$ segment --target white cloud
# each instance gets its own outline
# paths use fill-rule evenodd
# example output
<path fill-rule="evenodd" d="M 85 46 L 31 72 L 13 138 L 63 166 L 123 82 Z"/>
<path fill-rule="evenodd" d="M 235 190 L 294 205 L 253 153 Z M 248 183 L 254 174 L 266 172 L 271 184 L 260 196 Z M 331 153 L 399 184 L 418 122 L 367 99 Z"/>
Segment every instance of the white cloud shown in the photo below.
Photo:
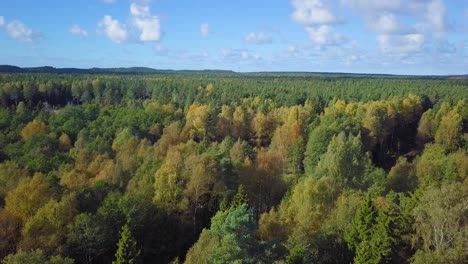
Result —
<path fill-rule="evenodd" d="M 200 25 L 200 33 L 202 37 L 208 37 L 210 33 L 210 29 L 209 25 L 210 24 L 204 23 Z"/>
<path fill-rule="evenodd" d="M 18 41 L 25 42 L 29 42 L 33 41 L 34 35 L 33 31 L 20 21 L 16 20 L 14 20 L 6 25 L 6 29 L 9 36 L 14 39 Z"/>
<path fill-rule="evenodd" d="M 272 43 L 272 36 L 264 33 L 252 33 L 254 32 L 247 34 L 244 38 L 245 41 L 249 43 L 258 44 Z"/>
<path fill-rule="evenodd" d="M 87 36 L 88 34 L 86 30 L 84 30 L 77 25 L 74 25 L 69 28 L 69 32 L 74 35 Z"/>
<path fill-rule="evenodd" d="M 292 0 L 292 4 L 295 10 L 292 14 L 292 18 L 297 22 L 304 25 L 309 25 L 326 24 L 333 23 L 337 22 L 337 18 L 333 15 L 328 6 L 324 4 L 322 0 Z"/>
<path fill-rule="evenodd" d="M 309 33 L 309 37 L 313 43 L 319 46 L 332 45 L 337 45 L 342 44 L 345 40 L 344 36 L 334 31 L 333 27 L 332 27 L 328 25 L 321 25 L 317 27 L 306 27 L 306 31 Z"/>
<path fill-rule="evenodd" d="M 421 52 L 423 49 L 425 38 L 423 34 L 407 34 L 405 35 L 379 35 L 377 41 L 378 39 L 378 44 L 381 52 L 390 55 L 408 55 L 416 53 Z"/>
<path fill-rule="evenodd" d="M 114 42 L 117 43 L 122 43 L 128 40 L 129 36 L 130 35 L 125 26 L 125 25 L 121 24 L 118 20 L 114 19 L 109 15 L 105 15 L 99 24 L 99 28 L 103 30 L 105 35 Z"/>
<path fill-rule="evenodd" d="M 261 56 L 248 50 L 230 49 L 223 49 L 221 52 L 221 56 L 224 61 L 231 62 L 237 62 L 241 60 L 244 61 L 257 61 L 262 59 Z"/>
<path fill-rule="evenodd" d="M 145 17 L 150 16 L 150 13 L 149 6 L 142 6 L 135 3 L 132 3 L 130 7 L 130 11 L 131 15 L 139 17 Z"/>
<path fill-rule="evenodd" d="M 5 22 L 4 21 L 4 17 L 2 16 L 0 16 L 0 26 L 3 26 Z"/>
<path fill-rule="evenodd" d="M 370 25 L 372 29 L 380 34 L 404 34 L 409 33 L 409 29 L 399 21 L 397 17 L 392 13 L 384 12 L 379 15 L 375 16 L 371 19 Z"/>
<path fill-rule="evenodd" d="M 447 28 L 446 17 L 445 19 L 446 13 L 446 9 L 442 1 L 440 0 L 434 0 L 436 1 L 431 1 L 427 6 L 426 17 L 429 22 L 432 26 L 432 28 L 439 32 L 445 32 Z"/>
<path fill-rule="evenodd" d="M 160 25 L 159 18 L 155 16 L 151 16 L 153 17 L 141 19 L 143 18 L 136 18 L 134 22 L 135 27 L 136 27 L 141 31 L 140 38 L 141 41 L 156 41 L 160 40 L 161 36 L 160 29 Z"/>
<path fill-rule="evenodd" d="M 326 1 L 322 0 L 291 0 L 294 10 L 292 16 L 293 20 L 300 24 L 304 25 L 310 39 L 315 45 L 319 47 L 331 45 L 343 45 L 346 39 L 342 34 L 336 32 L 333 26 L 331 24 L 339 23 L 339 20 L 332 12 Z"/>
<path fill-rule="evenodd" d="M 130 7 L 130 11 L 132 18 L 134 26 L 141 32 L 139 38 L 142 41 L 157 41 L 161 39 L 161 34 L 160 21 L 158 16 L 151 15 L 150 10 L 148 6 L 141 5 L 135 4 L 137 3 L 132 3 Z"/>

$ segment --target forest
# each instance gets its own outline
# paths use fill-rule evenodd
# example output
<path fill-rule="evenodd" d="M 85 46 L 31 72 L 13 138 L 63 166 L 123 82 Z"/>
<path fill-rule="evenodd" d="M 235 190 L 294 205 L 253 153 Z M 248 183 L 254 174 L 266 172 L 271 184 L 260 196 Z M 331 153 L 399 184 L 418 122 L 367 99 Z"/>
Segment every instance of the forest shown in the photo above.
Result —
<path fill-rule="evenodd" d="M 21 70 L 9 67 L 9 72 L 0 73 L 0 260 L 2 264 L 31 263 L 65 264 L 120 263 L 467 263 L 468 257 L 468 79 L 331 74 L 275 73 L 238 74 L 231 72 L 156 72 L 145 70 L 143 74 L 127 71 L 96 70 L 92 72 Z"/>

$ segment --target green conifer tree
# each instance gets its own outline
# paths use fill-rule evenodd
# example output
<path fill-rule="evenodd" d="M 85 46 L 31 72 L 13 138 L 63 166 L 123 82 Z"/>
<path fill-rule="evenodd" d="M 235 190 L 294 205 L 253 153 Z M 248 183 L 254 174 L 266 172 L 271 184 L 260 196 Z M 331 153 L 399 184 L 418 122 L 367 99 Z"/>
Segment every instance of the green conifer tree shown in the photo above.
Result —
<path fill-rule="evenodd" d="M 116 254 L 115 253 L 116 260 L 111 263 L 116 264 L 134 264 L 139 263 L 138 258 L 139 260 L 140 250 L 137 249 L 137 245 L 136 241 L 133 237 L 131 232 L 127 224 L 122 227 L 122 229 L 120 233 L 121 237 L 117 245 L 118 247 Z"/>

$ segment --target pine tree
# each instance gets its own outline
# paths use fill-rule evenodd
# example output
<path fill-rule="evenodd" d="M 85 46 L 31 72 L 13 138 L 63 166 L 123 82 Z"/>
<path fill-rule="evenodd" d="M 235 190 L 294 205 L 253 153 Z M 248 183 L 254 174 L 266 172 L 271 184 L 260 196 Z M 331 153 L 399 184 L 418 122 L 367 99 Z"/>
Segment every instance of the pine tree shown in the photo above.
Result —
<path fill-rule="evenodd" d="M 244 187 L 241 183 L 238 187 L 237 193 L 236 194 L 233 198 L 231 202 L 231 208 L 236 208 L 243 205 L 244 204 L 248 205 L 249 201 L 249 200 L 246 194 L 245 195 Z"/>
<path fill-rule="evenodd" d="M 116 264 L 132 264 L 139 263 L 138 259 L 141 251 L 137 249 L 137 245 L 136 241 L 133 237 L 131 232 L 127 224 L 122 227 L 122 229 L 120 233 L 121 237 L 117 245 L 118 247 L 116 254 L 115 253 L 116 260 L 111 263 Z"/>

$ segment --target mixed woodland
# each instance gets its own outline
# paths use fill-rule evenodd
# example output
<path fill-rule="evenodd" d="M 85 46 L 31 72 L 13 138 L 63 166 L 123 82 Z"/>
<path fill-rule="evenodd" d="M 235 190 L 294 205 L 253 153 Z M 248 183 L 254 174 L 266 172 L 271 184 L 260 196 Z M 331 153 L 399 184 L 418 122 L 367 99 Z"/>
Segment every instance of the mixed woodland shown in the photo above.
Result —
<path fill-rule="evenodd" d="M 92 263 L 467 263 L 468 257 L 468 79 L 430 78 L 379 76 L 355 76 L 291 74 L 232 74 L 211 72 L 179 73 L 123 74 L 45 73 L 0 73 L 0 260 L 2 264 L 25 263 L 47 263 L 51 264 Z"/>

